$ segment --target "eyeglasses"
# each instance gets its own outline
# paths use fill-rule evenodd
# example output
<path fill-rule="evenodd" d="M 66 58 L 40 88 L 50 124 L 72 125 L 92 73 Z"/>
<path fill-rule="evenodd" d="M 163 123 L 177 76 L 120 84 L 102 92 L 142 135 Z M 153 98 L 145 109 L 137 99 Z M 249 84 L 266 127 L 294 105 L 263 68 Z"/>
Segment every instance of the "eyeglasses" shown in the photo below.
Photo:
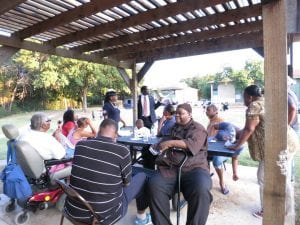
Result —
<path fill-rule="evenodd" d="M 51 121 L 51 119 L 48 119 L 45 121 L 50 123 Z"/>

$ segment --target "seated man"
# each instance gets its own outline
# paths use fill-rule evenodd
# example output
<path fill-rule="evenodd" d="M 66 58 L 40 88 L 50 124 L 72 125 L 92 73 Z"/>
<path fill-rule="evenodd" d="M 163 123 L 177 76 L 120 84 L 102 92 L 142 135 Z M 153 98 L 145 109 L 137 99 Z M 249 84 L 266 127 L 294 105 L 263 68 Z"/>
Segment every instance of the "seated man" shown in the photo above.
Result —
<path fill-rule="evenodd" d="M 149 137 L 150 135 L 150 129 L 148 129 L 148 128 L 144 126 L 144 121 L 142 119 L 138 119 L 137 121 L 136 119 L 135 125 L 136 125 L 134 129 L 134 136 L 141 137 L 145 137 L 145 136 Z"/>
<path fill-rule="evenodd" d="M 207 159 L 207 133 L 204 127 L 192 119 L 192 107 L 188 104 L 184 103 L 177 106 L 175 115 L 176 117 L 176 123 L 172 129 L 170 139 L 159 143 L 157 147 L 161 152 L 156 162 L 163 161 L 166 155 L 164 154 L 166 150 L 173 147 L 180 148 L 187 152 L 189 157 L 183 167 L 181 177 L 181 190 L 185 199 L 187 200 L 188 204 L 187 220 L 186 224 L 204 225 L 207 219 L 212 198 L 210 191 L 212 187 L 212 182 L 210 177 Z M 161 165 L 158 172 L 154 176 L 150 178 L 148 185 L 149 193 L 149 203 L 153 224 L 158 225 L 164 225 L 171 224 L 170 217 L 170 206 L 169 201 L 177 186 L 177 166 L 165 166 Z M 173 157 L 172 153 L 167 155 Z"/>
<path fill-rule="evenodd" d="M 51 135 L 47 133 L 50 127 L 51 119 L 49 119 L 45 113 L 39 112 L 40 113 L 35 113 L 31 118 L 31 122 L 30 127 L 31 129 L 23 133 L 19 138 L 19 140 L 24 141 L 25 141 L 31 145 L 41 156 L 44 160 L 55 159 L 61 159 L 66 155 L 66 151 L 62 145 Z"/>
<path fill-rule="evenodd" d="M 70 180 L 70 184 L 83 198 L 89 202 L 101 219 L 100 223 L 106 225 L 115 223 L 125 215 L 127 211 L 128 205 L 134 198 L 139 197 L 144 200 L 142 195 L 146 176 L 144 173 L 138 173 L 132 177 L 131 157 L 128 148 L 116 142 L 118 126 L 116 122 L 110 119 L 104 119 L 100 125 L 97 137 L 78 142 L 75 148 L 75 154 L 73 160 L 73 166 Z M 78 203 L 67 199 L 65 205 L 67 213 L 76 220 L 91 224 L 91 214 L 86 208 Z M 150 214 L 146 215 L 144 210 L 147 206 L 140 206 L 137 198 L 137 207 L 144 215 L 137 214 L 137 217 L 142 219 L 147 224 L 151 223 L 151 219 Z"/>
<path fill-rule="evenodd" d="M 239 129 L 230 123 L 226 122 L 222 122 L 220 123 L 214 124 L 214 129 L 218 131 L 216 135 L 214 136 L 209 137 L 209 141 L 214 139 L 218 141 L 226 141 L 225 145 L 227 145 L 227 141 L 229 146 L 230 145 L 234 143 L 236 139 L 236 134 Z M 219 182 L 221 190 L 221 192 L 225 195 L 229 193 L 229 190 L 225 184 L 223 174 L 223 167 L 222 169 L 223 164 L 228 158 L 229 157 L 219 156 L 214 156 L 212 159 L 213 164 L 219 178 Z M 238 156 L 244 148 L 243 145 L 240 149 L 236 150 L 233 156 L 232 155 L 232 160 L 233 180 L 235 181 L 239 179 L 238 175 L 237 174 L 238 160 Z"/>

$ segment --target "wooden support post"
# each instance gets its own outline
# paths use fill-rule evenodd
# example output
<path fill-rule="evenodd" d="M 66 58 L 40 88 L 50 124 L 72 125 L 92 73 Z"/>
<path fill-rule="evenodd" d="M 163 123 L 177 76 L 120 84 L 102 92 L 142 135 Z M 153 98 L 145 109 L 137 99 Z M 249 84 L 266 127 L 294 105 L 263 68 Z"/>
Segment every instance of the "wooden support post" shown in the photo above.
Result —
<path fill-rule="evenodd" d="M 0 66 L 8 62 L 11 57 L 18 51 L 20 50 L 17 48 L 7 46 L 3 46 L 1 47 L 0 48 Z"/>
<path fill-rule="evenodd" d="M 137 83 L 138 85 L 137 78 L 136 67 L 136 63 L 133 63 L 132 66 L 132 74 L 131 85 L 131 89 L 133 101 L 133 127 L 135 126 L 135 122 L 137 119 L 137 102 L 138 98 L 137 93 Z"/>
<path fill-rule="evenodd" d="M 143 79 L 145 75 L 151 67 L 153 65 L 154 61 L 152 60 L 146 62 L 145 63 L 142 68 L 137 75 L 138 83 Z"/>
<path fill-rule="evenodd" d="M 273 1 L 263 6 L 263 19 L 264 41 L 264 55 L 265 59 L 264 63 L 265 77 L 265 110 L 266 114 L 265 135 L 265 157 L 264 190 L 264 208 L 263 225 L 283 225 L 285 216 L 285 176 L 281 175 L 280 170 L 276 163 L 279 153 L 283 150 L 287 148 L 287 62 L 286 58 L 287 48 L 286 17 L 285 0 Z"/>
<path fill-rule="evenodd" d="M 131 82 L 130 79 L 130 78 L 127 73 L 125 69 L 120 67 L 117 67 L 117 69 L 119 73 L 125 82 L 127 86 L 130 90 L 131 87 L 129 86 L 131 85 L 130 82 Z"/>

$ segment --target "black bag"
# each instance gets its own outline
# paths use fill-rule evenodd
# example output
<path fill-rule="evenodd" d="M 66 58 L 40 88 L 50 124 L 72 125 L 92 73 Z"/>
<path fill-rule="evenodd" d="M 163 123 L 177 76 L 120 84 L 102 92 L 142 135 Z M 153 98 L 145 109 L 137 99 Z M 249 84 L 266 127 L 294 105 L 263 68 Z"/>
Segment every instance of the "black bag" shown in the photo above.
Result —
<path fill-rule="evenodd" d="M 159 166 L 163 166 L 172 168 L 173 167 L 180 167 L 184 160 L 186 155 L 188 155 L 188 153 L 186 150 L 182 150 L 175 148 L 171 148 L 166 150 L 162 153 L 163 154 L 158 155 L 155 161 L 155 163 Z"/>

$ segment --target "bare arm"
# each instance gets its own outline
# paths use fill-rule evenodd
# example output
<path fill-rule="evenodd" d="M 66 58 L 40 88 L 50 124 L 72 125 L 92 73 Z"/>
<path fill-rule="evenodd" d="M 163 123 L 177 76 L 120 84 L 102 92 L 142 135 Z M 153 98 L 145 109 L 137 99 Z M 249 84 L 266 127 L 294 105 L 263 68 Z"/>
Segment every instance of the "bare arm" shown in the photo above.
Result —
<path fill-rule="evenodd" d="M 162 127 L 163 122 L 167 119 L 166 118 L 164 115 L 160 120 L 158 125 L 157 132 L 158 136 L 160 133 L 160 131 Z"/>
<path fill-rule="evenodd" d="M 255 130 L 256 127 L 259 123 L 259 117 L 255 117 L 255 119 L 248 117 L 246 120 L 245 126 L 243 130 L 240 132 L 238 141 L 235 145 L 229 146 L 229 149 L 236 150 L 240 148 L 249 138 Z"/>
<path fill-rule="evenodd" d="M 126 123 L 125 122 L 121 117 L 120 120 L 123 124 L 123 127 L 126 127 Z"/>
<path fill-rule="evenodd" d="M 295 104 L 288 104 L 288 124 L 291 125 L 291 124 L 294 120 L 297 114 L 297 109 Z"/>

